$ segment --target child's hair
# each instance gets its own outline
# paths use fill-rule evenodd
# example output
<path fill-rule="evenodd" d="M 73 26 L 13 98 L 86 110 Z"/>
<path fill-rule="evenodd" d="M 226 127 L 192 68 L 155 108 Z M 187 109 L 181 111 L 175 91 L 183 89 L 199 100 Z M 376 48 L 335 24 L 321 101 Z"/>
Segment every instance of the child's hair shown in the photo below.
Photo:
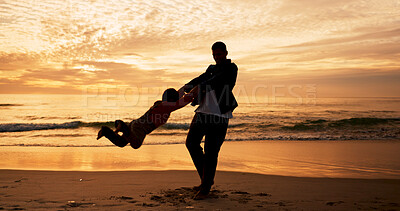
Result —
<path fill-rule="evenodd" d="M 162 101 L 175 102 L 179 100 L 179 94 L 174 88 L 170 88 L 166 90 L 165 90 L 162 96 Z"/>

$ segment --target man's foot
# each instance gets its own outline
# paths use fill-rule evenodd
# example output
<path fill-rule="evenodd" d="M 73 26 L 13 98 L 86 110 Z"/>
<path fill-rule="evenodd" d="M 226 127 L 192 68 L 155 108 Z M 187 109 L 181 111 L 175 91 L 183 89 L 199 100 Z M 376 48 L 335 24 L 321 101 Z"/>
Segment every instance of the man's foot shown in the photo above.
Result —
<path fill-rule="evenodd" d="M 200 190 L 201 191 L 198 191 L 196 195 L 195 195 L 193 199 L 196 200 L 203 200 L 207 198 L 208 196 L 208 192 L 204 192 Z"/>
<path fill-rule="evenodd" d="M 211 188 L 212 187 L 206 188 L 204 186 L 200 186 L 200 190 L 197 193 L 193 199 L 196 200 L 202 200 L 207 198 Z"/>
<path fill-rule="evenodd" d="M 193 189 L 193 191 L 197 192 L 201 189 L 201 185 L 197 185 L 199 186 L 195 186 L 191 189 Z"/>
<path fill-rule="evenodd" d="M 201 183 L 200 185 L 196 186 L 195 185 L 192 189 L 196 192 L 198 192 L 202 187 Z M 211 187 L 214 183 L 213 181 L 210 186 Z"/>

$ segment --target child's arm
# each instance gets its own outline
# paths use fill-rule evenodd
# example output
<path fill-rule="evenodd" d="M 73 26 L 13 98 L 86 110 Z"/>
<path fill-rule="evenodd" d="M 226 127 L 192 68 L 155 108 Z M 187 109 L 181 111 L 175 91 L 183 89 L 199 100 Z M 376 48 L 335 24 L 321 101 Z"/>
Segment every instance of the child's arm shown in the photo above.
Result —
<path fill-rule="evenodd" d="M 171 113 L 171 112 L 179 109 L 185 106 L 191 102 L 192 102 L 195 97 L 197 96 L 198 92 L 198 88 L 196 85 L 196 87 L 192 89 L 189 93 L 183 95 L 178 101 L 174 102 L 163 102 L 153 110 L 154 112 L 159 113 Z"/>
<path fill-rule="evenodd" d="M 198 95 L 198 86 L 197 86 L 192 89 L 188 93 L 183 95 L 176 103 L 177 104 L 176 106 L 177 108 L 173 110 L 173 111 L 183 107 L 192 102 L 194 98 Z"/>
<path fill-rule="evenodd" d="M 185 85 L 181 87 L 178 91 L 179 95 L 179 99 L 180 98 L 186 93 L 184 92 L 188 92 L 188 93 L 192 90 L 196 88 L 197 87 L 193 87 L 193 85 L 191 85 L 185 84 Z M 194 91 L 197 92 L 197 90 Z"/>
<path fill-rule="evenodd" d="M 178 90 L 179 98 L 183 97 L 183 96 L 185 93 L 184 89 L 185 90 L 186 89 L 186 85 L 183 86 Z"/>

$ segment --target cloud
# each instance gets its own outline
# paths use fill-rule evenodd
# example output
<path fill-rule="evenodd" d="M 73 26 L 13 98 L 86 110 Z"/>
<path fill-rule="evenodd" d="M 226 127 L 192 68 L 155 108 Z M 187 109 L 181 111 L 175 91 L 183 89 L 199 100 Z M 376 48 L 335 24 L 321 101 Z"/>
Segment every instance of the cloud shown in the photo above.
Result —
<path fill-rule="evenodd" d="M 39 54 L 31 53 L 10 53 L 0 52 L 0 71 L 14 71 L 19 70 L 37 65 L 40 63 L 41 56 Z"/>
<path fill-rule="evenodd" d="M 382 31 L 375 30 L 372 32 L 364 34 L 353 36 L 341 37 L 337 37 L 328 39 L 324 39 L 311 42 L 309 42 L 293 45 L 286 46 L 282 46 L 282 48 L 286 48 L 307 47 L 324 47 L 327 45 L 332 45 L 348 43 L 355 42 L 361 42 L 367 40 L 376 40 L 385 39 L 390 40 L 394 38 L 400 38 L 400 28 L 397 28 L 392 30 Z"/>
<path fill-rule="evenodd" d="M 130 64 L 113 62 L 79 61 L 74 61 L 73 63 L 67 64 L 60 68 L 40 68 L 24 69 L 19 76 L 12 79 L 6 78 L 0 78 L 1 87 L 7 87 L 7 89 L 2 89 L 2 93 L 23 93 L 29 90 L 35 93 L 76 93 L 88 87 L 96 87 L 100 89 L 109 87 L 152 87 L 156 88 L 169 87 L 179 88 L 198 74 L 194 73 L 178 73 L 166 71 L 162 69 L 147 70 L 143 70 Z M 59 90 L 55 91 L 58 87 Z"/>
<path fill-rule="evenodd" d="M 355 74 L 371 76 L 371 70 L 387 76 L 392 76 L 399 65 L 399 30 L 400 13 L 398 1 L 390 0 L 379 2 L 371 0 L 306 0 L 302 1 L 290 0 L 253 0 L 249 1 L 229 0 L 204 1 L 162 0 L 148 2 L 144 1 L 78 1 L 23 0 L 19 1 L 4 1 L 1 23 L 2 30 L 0 34 L 0 79 L 10 87 L 18 87 L 27 91 L 26 86 L 35 87 L 45 92 L 46 84 L 53 91 L 57 88 L 73 92 L 85 86 L 137 85 L 146 84 L 164 85 L 177 87 L 204 71 L 207 65 L 213 62 L 210 52 L 210 45 L 217 40 L 222 40 L 228 45 L 229 55 L 239 66 L 239 83 L 249 85 L 267 80 L 281 82 L 310 78 L 314 79 L 335 75 L 352 78 Z"/>

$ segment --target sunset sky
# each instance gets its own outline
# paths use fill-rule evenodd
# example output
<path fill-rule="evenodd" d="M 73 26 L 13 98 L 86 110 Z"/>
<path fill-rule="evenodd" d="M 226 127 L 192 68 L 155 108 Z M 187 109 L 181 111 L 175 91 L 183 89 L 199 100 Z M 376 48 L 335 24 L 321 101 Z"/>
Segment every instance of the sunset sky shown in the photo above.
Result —
<path fill-rule="evenodd" d="M 213 61 L 210 48 L 215 41 L 221 40 L 227 44 L 230 58 L 239 66 L 239 72 L 236 91 L 253 93 L 258 89 L 260 93 L 271 94 L 272 86 L 279 86 L 283 89 L 293 86 L 301 88 L 314 83 L 319 97 L 379 97 L 400 96 L 400 0 L 274 0 L 174 1 L 82 0 L 49 1 L 45 0 L 0 0 L 0 93 L 81 94 L 83 90 L 94 89 L 103 90 L 124 87 L 179 87 L 204 71 Z"/>

